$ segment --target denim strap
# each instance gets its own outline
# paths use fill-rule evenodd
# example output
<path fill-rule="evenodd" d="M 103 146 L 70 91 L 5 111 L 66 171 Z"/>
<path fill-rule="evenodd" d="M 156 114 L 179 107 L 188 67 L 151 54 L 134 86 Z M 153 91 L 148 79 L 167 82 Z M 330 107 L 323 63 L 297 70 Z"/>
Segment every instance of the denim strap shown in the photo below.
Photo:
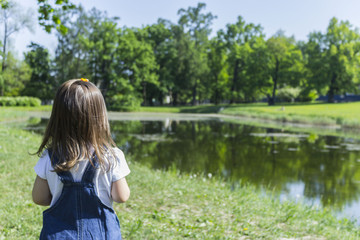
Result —
<path fill-rule="evenodd" d="M 92 183 L 93 181 L 94 176 L 97 168 L 98 168 L 98 159 L 94 151 L 94 153 L 91 160 L 93 160 L 92 161 L 88 163 L 86 168 L 83 174 L 81 182 L 86 183 Z"/>
<path fill-rule="evenodd" d="M 74 181 L 72 176 L 70 172 L 71 171 L 64 171 L 60 172 L 57 172 L 57 174 L 60 178 L 63 183 L 73 183 Z M 52 160 L 51 162 L 53 166 L 57 164 L 59 161 L 59 160 L 55 153 L 52 152 L 52 149 L 48 149 L 48 152 L 50 159 L 53 158 L 53 162 Z"/>

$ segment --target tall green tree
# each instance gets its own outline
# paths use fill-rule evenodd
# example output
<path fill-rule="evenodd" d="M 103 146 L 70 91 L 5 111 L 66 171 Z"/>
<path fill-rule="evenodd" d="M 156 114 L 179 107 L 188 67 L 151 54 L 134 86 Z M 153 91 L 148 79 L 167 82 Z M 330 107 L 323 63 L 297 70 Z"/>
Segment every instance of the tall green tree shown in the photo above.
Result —
<path fill-rule="evenodd" d="M 171 24 L 168 20 L 159 19 L 156 24 L 149 25 L 144 28 L 137 31 L 135 33 L 140 41 L 145 42 L 151 46 L 153 50 L 157 66 L 156 70 L 157 80 L 153 82 L 148 82 L 146 85 L 147 98 L 146 103 L 152 104 L 154 99 L 163 104 L 164 98 L 170 95 L 170 92 L 173 85 L 173 77 L 171 72 L 173 67 L 171 63 L 174 57 L 174 49 L 172 44 L 173 38 L 171 31 Z"/>
<path fill-rule="evenodd" d="M 198 92 L 199 87 L 200 87 L 206 83 L 206 77 L 208 76 L 207 55 L 206 51 L 208 42 L 208 37 L 211 32 L 211 28 L 212 21 L 217 17 L 210 13 L 202 13 L 205 9 L 206 5 L 205 3 L 198 3 L 197 7 L 190 7 L 187 9 L 181 9 L 177 12 L 180 17 L 178 23 L 181 28 L 190 38 L 191 42 L 187 42 L 189 43 L 183 45 L 188 48 L 186 53 L 187 55 L 183 60 L 187 62 L 186 65 L 187 65 L 189 74 L 188 75 L 189 80 L 192 91 L 192 103 L 193 105 L 197 104 Z"/>
<path fill-rule="evenodd" d="M 289 86 L 298 86 L 303 78 L 304 64 L 302 53 L 300 49 L 297 46 L 294 38 L 291 37 L 289 38 L 284 35 L 283 32 L 279 32 L 267 40 L 267 48 L 269 61 L 268 66 L 268 71 L 270 79 L 272 84 L 271 91 L 268 95 L 268 105 L 274 105 L 276 100 L 276 92 L 278 88 Z"/>
<path fill-rule="evenodd" d="M 54 79 L 51 75 L 51 67 L 50 56 L 48 50 L 36 43 L 32 43 L 29 45 L 30 51 L 25 54 L 25 59 L 26 63 L 30 66 L 32 73 L 30 79 L 30 81 L 26 83 L 25 87 L 22 93 L 22 95 L 37 97 L 43 100 L 51 100 L 55 94 L 56 84 L 54 83 Z"/>
<path fill-rule="evenodd" d="M 56 80 L 58 84 L 70 79 L 85 77 L 90 79 L 89 72 L 89 65 L 86 60 L 89 55 L 89 50 L 88 43 L 90 34 L 93 30 L 94 23 L 103 17 L 99 11 L 92 9 L 89 15 L 81 5 L 70 11 L 63 12 L 61 19 L 62 23 L 68 25 L 68 30 L 66 34 L 57 33 L 58 44 L 55 53 L 54 64 Z"/>
<path fill-rule="evenodd" d="M 248 69 L 253 63 L 252 59 L 256 43 L 263 40 L 264 36 L 262 32 L 262 28 L 260 25 L 256 25 L 252 23 L 246 23 L 244 19 L 240 16 L 235 24 L 228 24 L 225 31 L 221 31 L 220 33 L 227 48 L 229 71 L 229 75 L 231 76 L 230 89 L 231 95 L 230 99 L 230 103 L 234 103 L 236 101 L 245 101 L 247 92 L 245 87 L 247 83 L 251 82 L 253 79 L 250 77 Z"/>
<path fill-rule="evenodd" d="M 307 66 L 310 72 L 309 83 L 319 92 L 328 96 L 328 102 L 334 102 L 334 95 L 347 92 L 356 93 L 359 80 L 360 71 L 358 67 L 360 63 L 360 36 L 357 29 L 353 28 L 348 21 L 340 21 L 336 18 L 332 18 L 327 29 L 326 33 L 314 32 L 309 35 L 309 40 L 306 47 L 307 61 Z"/>
<path fill-rule="evenodd" d="M 2 60 L 1 71 L 4 72 L 7 66 L 8 44 L 10 37 L 14 34 L 20 31 L 21 29 L 26 28 L 32 31 L 32 20 L 31 16 L 32 16 L 31 10 L 23 11 L 17 3 L 13 1 L 8 1 L 3 4 L 0 10 L 0 21 L 3 26 L 2 38 L 2 50 L 1 54 L 2 56 Z M 5 87 L 3 83 L 5 82 L 0 80 L 0 95 L 3 96 Z"/>
<path fill-rule="evenodd" d="M 125 94 L 131 94 L 141 98 L 143 105 L 147 105 L 147 87 L 149 84 L 158 85 L 158 77 L 156 73 L 158 68 L 153 50 L 150 44 L 138 39 L 136 32 L 142 30 L 125 28 L 120 33 L 118 40 L 118 46 L 112 62 L 114 72 L 114 81 L 111 86 L 112 90 L 112 97 L 119 97 Z"/>
<path fill-rule="evenodd" d="M 4 96 L 19 96 L 23 90 L 25 86 L 30 79 L 31 75 L 31 70 L 29 66 L 24 60 L 20 60 L 15 57 L 11 52 L 9 52 L 7 58 L 7 66 L 3 73 L 2 71 L 1 77 L 4 82 L 5 89 L 4 87 Z"/>
<path fill-rule="evenodd" d="M 89 76 L 95 84 L 99 85 L 105 98 L 107 99 L 113 77 L 114 66 L 113 63 L 118 47 L 119 35 L 120 31 L 117 26 L 117 24 L 113 19 L 105 18 L 96 20 L 91 27 L 91 31 L 89 34 L 87 40 L 85 35 L 82 40 L 85 44 L 85 48 L 87 51 L 85 58 L 85 62 L 86 62 L 89 68 Z"/>
<path fill-rule="evenodd" d="M 216 105 L 222 100 L 226 99 L 229 93 L 228 86 L 229 77 L 228 72 L 228 65 L 227 61 L 226 46 L 219 35 L 210 40 L 208 54 L 207 58 L 208 60 L 209 73 L 208 77 L 209 85 L 210 85 L 208 89 L 211 93 L 211 99 Z"/>

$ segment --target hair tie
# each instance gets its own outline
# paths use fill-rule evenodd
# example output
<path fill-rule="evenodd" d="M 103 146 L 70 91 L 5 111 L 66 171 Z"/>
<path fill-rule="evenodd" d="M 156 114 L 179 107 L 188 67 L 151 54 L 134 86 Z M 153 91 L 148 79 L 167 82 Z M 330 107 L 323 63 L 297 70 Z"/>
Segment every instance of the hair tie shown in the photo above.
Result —
<path fill-rule="evenodd" d="M 80 80 L 85 82 L 89 82 L 89 80 L 85 78 L 81 78 Z"/>

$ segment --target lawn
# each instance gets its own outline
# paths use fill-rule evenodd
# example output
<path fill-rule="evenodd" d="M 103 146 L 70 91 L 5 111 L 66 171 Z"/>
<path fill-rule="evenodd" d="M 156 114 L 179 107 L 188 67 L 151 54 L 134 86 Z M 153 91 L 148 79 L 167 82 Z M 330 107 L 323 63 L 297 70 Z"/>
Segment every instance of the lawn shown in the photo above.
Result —
<path fill-rule="evenodd" d="M 360 102 L 355 102 L 351 103 L 341 103 L 331 104 L 323 103 L 293 104 L 279 104 L 275 106 L 269 106 L 265 103 L 235 104 L 227 105 L 209 105 L 187 106 L 180 106 L 176 107 L 168 106 L 159 106 L 141 107 L 134 111 L 139 112 L 186 113 L 208 113 L 235 116 L 239 116 L 284 122 L 297 123 L 302 123 L 314 125 L 323 125 L 332 126 L 337 125 L 346 128 L 360 128 Z M 40 107 L 0 107 L 0 113 L 2 117 L 11 120 L 11 118 L 25 116 L 24 112 L 29 111 L 50 111 L 52 106 L 42 106 Z"/>
<path fill-rule="evenodd" d="M 138 111 L 149 112 L 165 112 L 188 113 L 215 113 L 236 116 L 242 116 L 277 121 L 281 122 L 302 123 L 316 125 L 326 125 L 330 126 L 339 125 L 346 128 L 351 128 L 353 127 L 360 128 L 360 102 L 354 102 L 352 103 L 338 103 L 334 104 L 320 103 L 298 104 L 279 104 L 275 106 L 269 106 L 265 103 L 239 104 L 225 105 L 207 105 L 178 107 L 143 107 Z"/>
<path fill-rule="evenodd" d="M 360 228 L 354 223 L 346 219 L 337 219 L 330 209 L 321 209 L 315 206 L 310 206 L 300 203 L 286 202 L 280 203 L 272 194 L 270 188 L 265 194 L 251 185 L 244 183 L 232 190 L 230 184 L 222 180 L 209 176 L 198 176 L 181 174 L 175 169 L 168 171 L 152 170 L 133 161 L 131 156 L 127 156 L 130 168 L 132 172 L 127 179 L 131 190 L 130 200 L 124 204 L 116 204 L 115 208 L 120 220 L 123 235 L 125 239 L 278 239 L 358 239 L 360 235 Z M 0 239 L 38 239 L 41 227 L 42 217 L 42 211 L 46 208 L 35 205 L 31 200 L 31 190 L 35 175 L 33 169 L 38 157 L 28 154 L 36 151 L 42 137 L 32 132 L 22 130 L 9 124 L 0 124 L 0 190 Z M 17 114 L 8 112 L 6 119 L 14 119 Z M 5 119 L 0 114 L 0 121 Z"/>

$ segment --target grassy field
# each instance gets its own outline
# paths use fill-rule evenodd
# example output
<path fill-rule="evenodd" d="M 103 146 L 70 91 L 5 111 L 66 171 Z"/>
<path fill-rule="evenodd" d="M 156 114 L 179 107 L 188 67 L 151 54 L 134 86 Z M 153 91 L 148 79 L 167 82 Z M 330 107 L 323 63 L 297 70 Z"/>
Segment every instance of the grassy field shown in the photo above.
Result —
<path fill-rule="evenodd" d="M 340 125 L 346 128 L 360 128 L 360 102 L 355 102 L 353 103 L 346 103 L 328 104 L 324 103 L 298 104 L 286 104 L 273 106 L 269 106 L 265 103 L 245 104 L 223 105 L 216 106 L 212 105 L 191 106 L 185 107 L 143 107 L 138 111 L 149 112 L 166 112 L 189 113 L 216 113 L 228 115 L 241 116 L 271 120 L 283 122 L 302 123 L 317 125 Z"/>
<path fill-rule="evenodd" d="M 271 192 L 264 194 L 250 185 L 244 184 L 232 191 L 229 183 L 206 176 L 191 176 L 178 173 L 175 169 L 171 171 L 155 171 L 131 161 L 131 156 L 127 156 L 131 170 L 128 180 L 131 191 L 131 198 L 126 204 L 115 204 L 115 209 L 119 217 L 124 239 L 278 239 L 360 239 L 360 228 L 353 223 L 346 219 L 336 219 L 329 209 L 321 209 L 298 203 L 287 202 L 281 203 L 271 196 Z M 33 167 L 39 157 L 27 154 L 36 150 L 41 139 L 39 135 L 16 128 L 11 125 L 0 123 L 0 187 L 0 239 L 38 239 L 42 222 L 42 211 L 46 208 L 35 205 L 31 200 L 31 190 L 35 175 Z M 4 119 L 0 114 L 0 121 L 16 118 L 16 113 L 9 111 Z"/>
<path fill-rule="evenodd" d="M 324 104 L 306 104 L 275 106 L 257 105 L 251 106 L 229 106 L 220 113 L 234 115 L 242 115 L 282 121 L 300 123 L 308 123 L 317 125 L 335 125 L 333 124 L 341 125 L 345 127 L 360 127 L 360 102 L 353 103 Z"/>
<path fill-rule="evenodd" d="M 222 105 L 207 105 L 191 106 L 173 107 L 169 106 L 157 107 L 142 107 L 137 110 L 139 112 L 157 112 L 180 113 L 214 113 L 223 115 L 238 116 L 268 120 L 279 122 L 301 123 L 306 124 L 326 126 L 340 126 L 344 128 L 360 128 L 360 102 L 354 102 L 352 103 L 340 103 L 334 104 L 320 103 L 298 104 L 285 104 L 273 106 L 269 106 L 265 103 L 242 104 Z M 23 111 L 50 111 L 52 106 L 42 106 L 33 108 L 27 107 L 0 107 L 0 114 L 9 120 L 13 117 L 20 117 L 24 115 Z M 16 116 L 12 116 L 15 108 Z"/>

